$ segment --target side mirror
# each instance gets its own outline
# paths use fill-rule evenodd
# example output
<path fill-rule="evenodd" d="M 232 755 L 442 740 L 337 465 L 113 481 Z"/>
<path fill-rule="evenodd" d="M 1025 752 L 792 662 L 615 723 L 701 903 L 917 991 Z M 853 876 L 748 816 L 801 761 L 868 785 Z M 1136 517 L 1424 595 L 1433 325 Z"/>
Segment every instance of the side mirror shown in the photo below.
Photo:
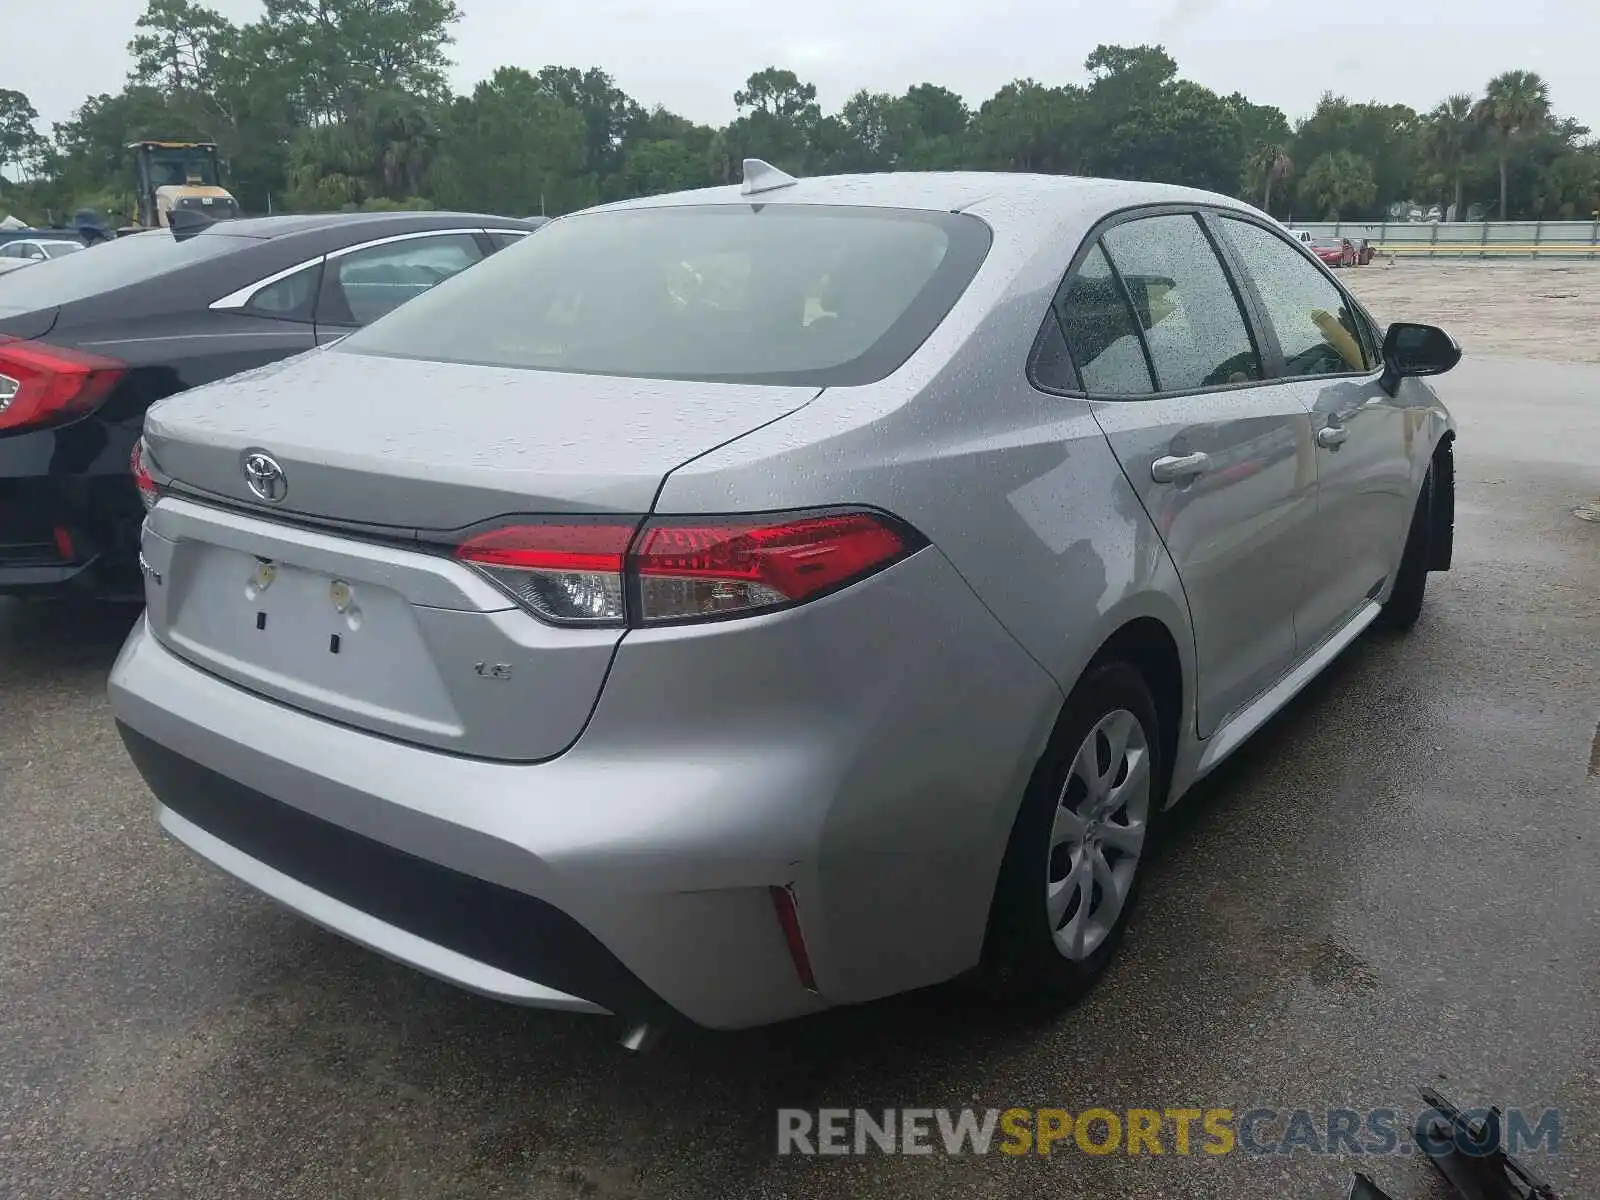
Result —
<path fill-rule="evenodd" d="M 1460 361 L 1462 351 L 1454 338 L 1438 327 L 1423 324 L 1399 322 L 1389 326 L 1382 348 L 1384 371 L 1380 384 L 1392 396 L 1403 378 L 1430 376 L 1446 373 Z"/>

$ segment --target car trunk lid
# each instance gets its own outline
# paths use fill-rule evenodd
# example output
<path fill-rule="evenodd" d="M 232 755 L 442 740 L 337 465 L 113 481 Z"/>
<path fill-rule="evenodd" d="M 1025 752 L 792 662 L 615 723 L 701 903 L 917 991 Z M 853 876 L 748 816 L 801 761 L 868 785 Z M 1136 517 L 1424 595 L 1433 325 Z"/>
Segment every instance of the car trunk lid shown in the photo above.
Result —
<path fill-rule="evenodd" d="M 146 419 L 149 460 L 169 488 L 147 521 L 144 544 L 149 620 L 158 639 L 192 663 L 261 695 L 385 736 L 477 757 L 532 761 L 560 754 L 579 734 L 595 703 L 622 630 L 610 627 L 558 627 L 540 622 L 476 570 L 443 554 L 461 535 L 448 532 L 514 514 L 645 514 L 672 468 L 806 403 L 818 389 L 740 384 L 693 384 L 426 363 L 339 352 L 316 353 L 161 402 Z M 250 490 L 243 464 L 252 451 L 269 455 L 282 473 L 281 495 L 271 503 Z"/>
<path fill-rule="evenodd" d="M 48 334 L 54 326 L 60 311 L 58 306 L 51 306 L 35 309 L 9 307 L 0 302 L 0 336 L 22 339 L 34 339 Z"/>
<path fill-rule="evenodd" d="M 147 415 L 145 430 L 154 457 L 165 472 L 200 492 L 277 512 L 397 527 L 451 529 L 507 512 L 647 512 L 665 475 L 688 460 L 798 408 L 816 395 L 819 388 L 638 379 L 390 358 L 330 346 L 160 401 Z M 242 465 L 250 450 L 267 453 L 284 473 L 283 497 L 268 506 L 250 489 Z"/>

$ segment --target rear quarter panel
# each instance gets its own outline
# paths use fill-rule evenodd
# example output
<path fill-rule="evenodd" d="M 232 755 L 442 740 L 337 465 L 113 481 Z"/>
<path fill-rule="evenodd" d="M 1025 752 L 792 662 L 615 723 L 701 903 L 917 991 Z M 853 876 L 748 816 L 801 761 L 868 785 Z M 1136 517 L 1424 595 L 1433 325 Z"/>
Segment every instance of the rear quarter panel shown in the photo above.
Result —
<path fill-rule="evenodd" d="M 1092 219 L 1054 219 L 1046 212 L 1037 217 L 1045 232 L 1023 220 L 1000 223 L 986 265 L 942 325 L 897 373 L 876 385 L 830 390 L 806 407 L 675 470 L 665 481 L 655 511 L 674 514 L 766 510 L 840 504 L 870 504 L 905 518 L 927 536 L 992 615 L 1059 686 L 1010 777 L 967 802 L 987 808 L 986 837 L 969 848 L 992 883 L 1025 783 L 1062 702 L 1098 649 L 1123 623 L 1144 615 L 1162 621 L 1180 649 L 1186 683 L 1183 712 L 1192 712 L 1193 644 L 1177 574 L 1085 402 L 1040 392 L 1026 379 L 1026 362 L 1059 278 Z M 883 631 L 886 638 L 917 630 L 915 604 L 907 606 L 904 628 Z M 822 860 L 847 858 L 848 848 L 823 842 Z M 949 688 L 962 689 L 973 681 L 951 678 Z"/>
<path fill-rule="evenodd" d="M 1040 392 L 1026 378 L 1026 361 L 1062 272 L 1098 213 L 1057 215 L 1042 207 L 997 223 L 994 244 L 982 269 L 945 321 L 899 371 L 875 385 L 830 389 L 803 409 L 673 470 L 664 483 L 654 511 L 666 513 L 724 512 L 853 503 L 878 506 L 911 522 L 943 552 L 1002 624 L 1067 689 L 1107 635 L 1137 615 L 1163 619 L 1179 644 L 1192 646 L 1181 588 L 1164 549 L 1085 401 Z"/>

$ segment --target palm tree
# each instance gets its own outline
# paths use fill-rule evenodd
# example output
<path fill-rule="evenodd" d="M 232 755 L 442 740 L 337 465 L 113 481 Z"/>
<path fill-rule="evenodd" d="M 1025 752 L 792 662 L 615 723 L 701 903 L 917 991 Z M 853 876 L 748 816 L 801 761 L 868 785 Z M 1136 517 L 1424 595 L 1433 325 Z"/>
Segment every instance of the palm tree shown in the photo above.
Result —
<path fill-rule="evenodd" d="M 1274 183 L 1286 181 L 1293 173 L 1293 163 L 1283 146 L 1270 143 L 1261 143 L 1251 157 L 1249 163 L 1250 176 L 1254 180 L 1262 182 L 1263 190 L 1262 210 L 1269 212 Z"/>
<path fill-rule="evenodd" d="M 1430 165 L 1453 184 L 1455 220 L 1463 220 L 1463 176 L 1467 159 L 1477 145 L 1479 129 L 1474 119 L 1474 102 L 1470 94 L 1462 93 L 1449 96 L 1426 115 L 1424 126 L 1424 146 Z"/>
<path fill-rule="evenodd" d="M 1478 124 L 1495 146 L 1498 162 L 1500 186 L 1499 219 L 1507 220 L 1507 170 L 1509 154 L 1516 144 L 1550 122 L 1550 106 L 1547 83 L 1537 73 L 1515 70 L 1498 75 L 1487 84 L 1484 98 L 1477 105 L 1474 114 Z"/>
<path fill-rule="evenodd" d="M 1300 197 L 1315 211 L 1324 213 L 1329 220 L 1337 219 L 1350 211 L 1364 208 L 1372 203 L 1376 195 L 1376 185 L 1370 163 L 1365 157 L 1343 150 L 1322 155 L 1312 162 L 1300 181 Z"/>

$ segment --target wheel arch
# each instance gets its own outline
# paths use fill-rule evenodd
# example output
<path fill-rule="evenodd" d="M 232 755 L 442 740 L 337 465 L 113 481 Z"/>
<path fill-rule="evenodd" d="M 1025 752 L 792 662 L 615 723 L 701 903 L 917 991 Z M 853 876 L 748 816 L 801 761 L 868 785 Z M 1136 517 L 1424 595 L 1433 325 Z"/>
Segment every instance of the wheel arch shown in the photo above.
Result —
<path fill-rule="evenodd" d="M 1006 831 L 1005 854 L 996 869 L 980 961 L 994 967 L 1002 933 L 998 923 L 1005 900 L 1002 890 L 1006 875 L 1006 865 L 1014 851 L 1018 825 L 1025 818 L 1029 796 L 1036 791 L 1052 759 L 1052 744 L 1056 743 L 1079 687 L 1099 669 L 1114 663 L 1126 665 L 1142 679 L 1155 706 L 1161 755 L 1159 785 L 1163 802 L 1174 775 L 1175 760 L 1183 739 L 1185 713 L 1192 712 L 1192 655 L 1185 659 L 1179 638 L 1189 634 L 1181 619 L 1169 621 L 1137 605 L 1116 622 L 1083 663 L 1057 712 L 1048 740 L 1030 774 L 1026 792 L 1019 796 Z M 1152 818 L 1159 797 L 1152 796 Z M 1178 623 L 1179 633 L 1170 627 Z"/>
<path fill-rule="evenodd" d="M 1167 803 L 1182 731 L 1189 693 L 1184 663 L 1176 637 L 1164 622 L 1152 615 L 1140 615 L 1127 620 L 1106 638 L 1090 660 L 1085 673 L 1104 663 L 1122 660 L 1137 670 L 1150 690 L 1160 724 L 1161 764 L 1160 794 L 1162 804 Z"/>
<path fill-rule="evenodd" d="M 1431 459 L 1431 469 L 1433 473 L 1433 494 L 1431 508 L 1431 527 L 1429 571 L 1448 571 L 1452 563 L 1455 508 L 1455 472 L 1453 446 L 1456 435 L 1453 430 L 1446 430 L 1435 447 Z"/>

